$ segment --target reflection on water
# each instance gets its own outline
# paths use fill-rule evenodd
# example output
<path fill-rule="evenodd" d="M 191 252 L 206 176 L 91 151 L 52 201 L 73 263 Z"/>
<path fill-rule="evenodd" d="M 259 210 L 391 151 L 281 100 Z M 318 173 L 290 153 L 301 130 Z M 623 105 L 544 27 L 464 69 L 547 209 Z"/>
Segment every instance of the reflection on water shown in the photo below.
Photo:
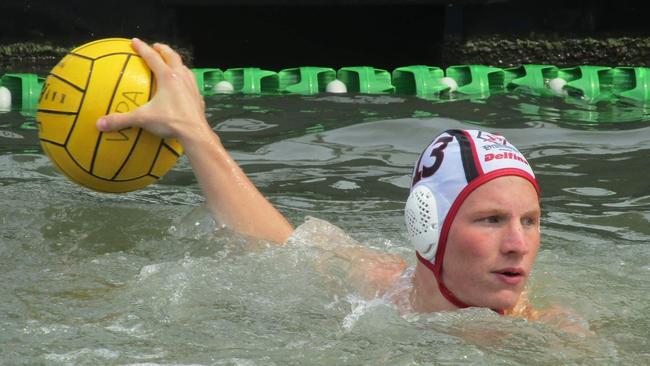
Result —
<path fill-rule="evenodd" d="M 203 200 L 187 161 L 183 159 L 162 181 L 141 191 L 120 195 L 94 193 L 74 185 L 57 173 L 40 149 L 32 115 L 15 111 L 0 114 L 0 276 L 0 352 L 3 363 L 15 365 L 52 364 L 358 365 L 493 364 L 534 365 L 583 364 L 649 364 L 650 304 L 650 188 L 647 159 L 650 154 L 650 127 L 646 108 L 619 103 L 589 105 L 578 101 L 521 94 L 501 94 L 485 100 L 461 100 L 444 103 L 409 97 L 385 96 L 220 96 L 207 100 L 209 121 L 256 184 L 298 226 L 310 214 L 338 225 L 366 245 L 403 255 L 412 264 L 415 258 L 405 240 L 402 212 L 413 162 L 434 135 L 448 128 L 483 128 L 504 134 L 529 157 L 542 186 L 543 244 L 531 283 L 531 299 L 539 308 L 553 303 L 570 309 L 596 333 L 586 338 L 562 332 L 552 325 L 496 316 L 493 312 L 474 309 L 459 312 L 402 316 L 389 304 L 380 300 L 368 301 L 335 284 L 345 278 L 324 278 L 315 268 L 315 253 L 299 246 L 267 249 L 265 243 L 253 242 L 217 225 L 201 206 Z"/>

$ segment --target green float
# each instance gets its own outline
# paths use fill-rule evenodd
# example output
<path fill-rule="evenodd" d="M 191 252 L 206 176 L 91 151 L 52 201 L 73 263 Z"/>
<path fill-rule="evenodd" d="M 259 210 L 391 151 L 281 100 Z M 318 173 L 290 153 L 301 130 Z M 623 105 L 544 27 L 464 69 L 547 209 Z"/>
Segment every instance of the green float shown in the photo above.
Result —
<path fill-rule="evenodd" d="M 520 88 L 526 88 L 535 91 L 548 91 L 547 87 L 548 81 L 558 77 L 558 67 L 551 65 L 527 64 L 515 67 L 503 69 L 507 87 L 515 89 Z"/>
<path fill-rule="evenodd" d="M 396 89 L 391 82 L 391 76 L 388 71 L 367 66 L 358 66 L 356 67 L 344 67 L 338 70 L 337 75 L 338 79 L 346 85 L 348 92 L 353 92 L 374 94 L 393 93 Z"/>
<path fill-rule="evenodd" d="M 595 102 L 612 99 L 613 95 L 614 70 L 610 67 L 598 66 L 590 66 L 588 65 L 569 68 L 563 68 L 559 70 L 558 76 L 568 82 L 564 87 L 570 96 L 575 97 L 583 98 L 591 102 Z"/>
<path fill-rule="evenodd" d="M 281 70 L 278 74 L 279 78 L 279 91 L 300 94 L 314 94 L 325 91 L 328 84 L 336 79 L 336 74 L 335 69 L 323 67 L 312 67 L 307 66 L 303 67 L 291 68 Z"/>
<path fill-rule="evenodd" d="M 246 94 L 273 93 L 277 92 L 279 88 L 279 80 L 277 72 L 250 67 L 248 68 L 235 68 L 227 69 L 224 73 L 224 78 L 233 85 L 234 91 Z"/>
<path fill-rule="evenodd" d="M 437 67 L 422 65 L 414 65 L 397 68 L 393 71 L 392 75 L 396 93 L 407 95 L 414 95 L 422 97 L 437 97 L 439 93 L 448 90 L 449 87 L 441 83 L 441 79 L 445 76 L 443 70 Z"/>
<path fill-rule="evenodd" d="M 201 95 L 207 96 L 211 95 L 216 94 L 215 86 L 220 82 L 225 80 L 224 74 L 220 69 L 210 68 L 195 68 L 191 70 L 194 73 L 198 89 Z"/>
<path fill-rule="evenodd" d="M 9 73 L 4 75 L 0 79 L 0 85 L 8 89 L 12 96 L 12 107 L 27 111 L 35 111 L 37 108 L 41 90 L 42 90 L 44 79 L 39 77 L 35 74 L 23 73 Z"/>
<path fill-rule="evenodd" d="M 458 65 L 456 66 L 451 66 L 446 69 L 446 76 L 455 80 L 458 85 L 458 92 L 463 94 L 474 95 L 479 95 L 483 96 L 488 95 L 493 91 L 504 91 L 506 86 L 505 74 L 504 70 L 500 68 L 482 65 Z"/>
<path fill-rule="evenodd" d="M 625 101 L 631 102 L 635 104 L 647 104 L 650 100 L 650 69 L 643 67 L 618 67 L 614 69 L 614 81 L 613 94 Z"/>

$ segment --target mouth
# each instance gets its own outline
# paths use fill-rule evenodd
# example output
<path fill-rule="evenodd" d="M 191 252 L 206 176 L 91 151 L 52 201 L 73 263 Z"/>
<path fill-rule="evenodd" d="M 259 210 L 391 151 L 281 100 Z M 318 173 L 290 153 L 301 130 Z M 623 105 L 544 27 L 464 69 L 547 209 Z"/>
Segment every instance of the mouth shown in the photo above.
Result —
<path fill-rule="evenodd" d="M 501 281 L 509 285 L 516 285 L 523 281 L 525 277 L 525 271 L 520 268 L 503 268 L 493 272 L 497 277 Z"/>
<path fill-rule="evenodd" d="M 523 272 L 519 270 L 515 269 L 510 269 L 506 270 L 502 270 L 495 272 L 509 277 L 522 276 L 523 274 Z"/>

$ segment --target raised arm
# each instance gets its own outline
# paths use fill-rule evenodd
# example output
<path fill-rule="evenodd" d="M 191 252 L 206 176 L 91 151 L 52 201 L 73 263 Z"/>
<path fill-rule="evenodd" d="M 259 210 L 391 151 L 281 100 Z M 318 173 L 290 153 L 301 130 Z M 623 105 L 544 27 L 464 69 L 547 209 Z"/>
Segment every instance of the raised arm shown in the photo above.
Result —
<path fill-rule="evenodd" d="M 176 138 L 183 147 L 206 199 L 207 205 L 218 221 L 236 231 L 249 236 L 274 242 L 280 244 L 285 242 L 293 230 L 286 218 L 262 195 L 224 148 L 219 138 L 209 125 L 205 117 L 204 102 L 197 88 L 193 73 L 184 65 L 180 56 L 167 45 L 156 43 L 151 47 L 141 40 L 133 39 L 132 45 L 145 61 L 155 75 L 157 86 L 156 93 L 150 101 L 132 112 L 120 114 L 114 113 L 98 119 L 97 126 L 100 131 L 114 131 L 130 126 L 142 128 L 163 138 Z"/>

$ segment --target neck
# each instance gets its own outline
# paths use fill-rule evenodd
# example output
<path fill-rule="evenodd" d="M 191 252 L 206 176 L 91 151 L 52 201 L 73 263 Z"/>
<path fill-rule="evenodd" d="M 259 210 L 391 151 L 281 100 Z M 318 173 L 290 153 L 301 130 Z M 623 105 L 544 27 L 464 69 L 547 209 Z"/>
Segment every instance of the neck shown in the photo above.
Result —
<path fill-rule="evenodd" d="M 435 277 L 432 271 L 418 261 L 413 278 L 413 292 L 411 293 L 410 300 L 414 311 L 425 313 L 432 312 L 457 310 L 460 308 L 446 299 L 440 291 Z"/>
<path fill-rule="evenodd" d="M 450 311 L 461 309 L 470 306 L 465 305 L 452 294 L 444 295 L 441 291 L 440 287 L 432 269 L 418 260 L 413 278 L 413 291 L 410 297 L 411 304 L 415 312 L 427 312 Z M 491 309 L 502 315 L 506 313 L 503 309 Z M 448 295 L 457 300 L 456 303 L 449 300 Z"/>

